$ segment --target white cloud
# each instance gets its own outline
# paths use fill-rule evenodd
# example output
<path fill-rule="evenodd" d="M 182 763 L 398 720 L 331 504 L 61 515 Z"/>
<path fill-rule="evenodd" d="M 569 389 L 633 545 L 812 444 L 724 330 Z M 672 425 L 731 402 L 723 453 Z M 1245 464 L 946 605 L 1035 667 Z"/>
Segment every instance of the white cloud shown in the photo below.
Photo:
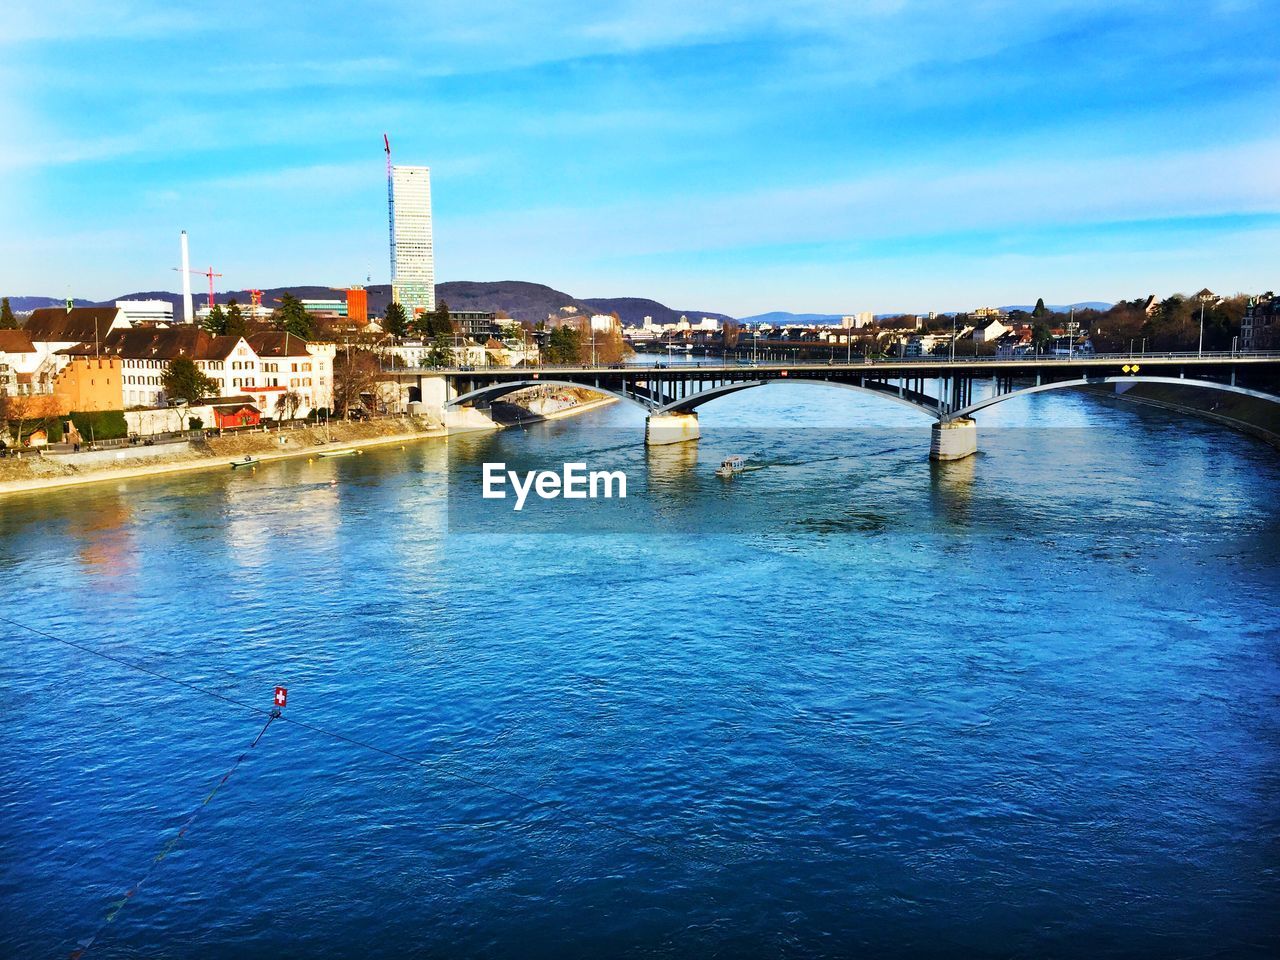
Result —
<path fill-rule="evenodd" d="M 218 21 L 207 5 L 187 5 L 129 0 L 9 0 L 5 6 L 4 25 L 0 32 L 0 45 L 14 45 L 41 41 L 90 40 L 117 40 L 127 38 L 160 37 L 211 30 Z"/>
<path fill-rule="evenodd" d="M 846 180 L 717 196 L 690 195 L 601 207 L 527 210 L 468 219 L 454 226 L 455 243 L 492 249 L 496 233 L 512 258 L 524 247 L 546 248 L 561 243 L 580 258 L 603 259 L 787 244 L 843 242 L 1010 228 L 1045 227 L 1119 221 L 1280 211 L 1280 182 L 1270 172 L 1280 168 L 1280 140 L 1265 140 L 1227 147 L 1138 155 L 1043 159 L 1028 157 L 958 167 L 952 163 L 934 163 Z"/>

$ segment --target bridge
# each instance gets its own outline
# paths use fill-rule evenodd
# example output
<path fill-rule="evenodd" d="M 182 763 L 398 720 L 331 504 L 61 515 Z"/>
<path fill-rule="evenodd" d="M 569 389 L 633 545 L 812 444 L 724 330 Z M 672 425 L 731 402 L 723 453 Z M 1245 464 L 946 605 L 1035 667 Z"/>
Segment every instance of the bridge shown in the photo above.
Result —
<path fill-rule="evenodd" d="M 959 459 L 977 451 L 977 429 L 973 415 L 997 403 L 1039 392 L 1088 386 L 1107 386 L 1121 394 L 1139 382 L 1207 389 L 1251 397 L 1280 405 L 1280 353 L 1229 353 L 1086 355 L 1071 357 L 956 358 L 932 357 L 842 362 L 725 362 L 640 365 L 401 369 L 394 375 L 409 386 L 410 397 L 441 413 L 447 421 L 464 427 L 469 415 L 511 392 L 542 386 L 585 387 L 633 403 L 647 412 L 645 442 L 654 445 L 696 440 L 700 435 L 696 409 L 720 397 L 771 384 L 818 383 L 860 390 L 901 403 L 933 419 L 932 458 L 944 460 Z M 991 392 L 975 393 L 975 384 L 990 383 Z"/>

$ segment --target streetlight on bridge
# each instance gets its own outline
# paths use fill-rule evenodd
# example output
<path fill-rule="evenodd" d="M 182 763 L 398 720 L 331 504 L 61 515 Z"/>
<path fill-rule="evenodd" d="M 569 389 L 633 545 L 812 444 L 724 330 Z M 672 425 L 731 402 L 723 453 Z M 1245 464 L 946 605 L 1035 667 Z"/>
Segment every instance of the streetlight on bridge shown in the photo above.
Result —
<path fill-rule="evenodd" d="M 1200 316 L 1199 335 L 1198 356 L 1203 356 L 1203 346 L 1205 307 L 1207 303 L 1219 299 L 1213 293 L 1204 287 L 1196 296 L 1201 305 Z"/>

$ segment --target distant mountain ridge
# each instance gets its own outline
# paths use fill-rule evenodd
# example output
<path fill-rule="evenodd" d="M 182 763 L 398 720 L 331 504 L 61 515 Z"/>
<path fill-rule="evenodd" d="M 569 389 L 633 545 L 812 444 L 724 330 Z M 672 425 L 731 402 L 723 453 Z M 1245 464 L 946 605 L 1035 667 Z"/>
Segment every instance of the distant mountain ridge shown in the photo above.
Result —
<path fill-rule="evenodd" d="M 10 296 L 11 309 L 18 313 L 27 313 L 36 309 L 54 306 L 65 306 L 66 298 L 58 298 L 43 296 L 27 296 Z M 73 299 L 74 306 L 86 306 L 97 305 L 93 300 L 78 299 Z"/>
<path fill-rule="evenodd" d="M 835 322 L 850 314 L 794 313 L 786 311 L 773 311 L 739 318 L 743 324 L 806 324 Z M 1097 301 L 1082 301 L 1071 304 L 1049 304 L 1045 307 L 1052 312 L 1066 312 L 1073 308 L 1078 310 L 1089 309 L 1101 311 L 1109 310 L 1113 306 L 1111 302 Z M 1016 310 L 1030 312 L 1034 309 L 1033 305 L 1006 305 L 996 308 L 1007 313 Z M 925 311 L 904 311 L 875 313 L 876 319 L 880 319 Z M 969 311 L 963 310 L 940 311 L 939 316 L 950 316 Z"/>
<path fill-rule="evenodd" d="M 704 316 L 720 319 L 733 319 L 726 314 L 702 310 L 676 310 L 654 300 L 643 298 L 580 298 L 545 285 L 524 281 L 507 280 L 494 282 L 454 281 L 437 284 L 437 300 L 445 302 L 451 310 L 472 311 L 502 311 L 517 319 L 535 324 L 567 306 L 585 314 L 617 312 L 625 325 L 640 325 L 646 315 L 659 323 L 675 322 L 684 314 L 693 322 Z M 342 299 L 346 288 L 317 285 L 287 285 L 262 289 L 262 304 L 273 307 L 287 292 L 301 299 Z M 116 300 L 162 300 L 173 305 L 176 317 L 182 314 L 182 294 L 169 291 L 135 291 L 102 301 L 74 300 L 77 306 L 113 305 Z M 390 285 L 366 285 L 369 313 L 381 316 L 392 298 Z M 28 312 L 34 308 L 64 305 L 65 298 L 25 296 L 10 298 L 16 312 Z M 250 302 L 249 290 L 215 291 L 214 303 L 225 305 L 233 298 L 243 305 Z M 207 303 L 209 294 L 195 290 L 192 297 L 197 308 Z"/>
<path fill-rule="evenodd" d="M 1070 304 L 1046 304 L 1046 309 L 1055 312 L 1067 312 L 1073 308 L 1078 310 L 1089 309 L 1101 311 L 1109 310 L 1113 306 L 1111 302 L 1095 301 L 1083 301 Z M 1030 313 L 1034 308 L 1034 304 L 1029 305 L 1010 305 L 998 307 L 1001 311 L 1008 312 L 1019 310 Z"/>
<path fill-rule="evenodd" d="M 740 318 L 743 323 L 750 324 L 784 324 L 827 323 L 840 320 L 844 314 L 796 313 L 785 311 L 773 311 Z"/>
<path fill-rule="evenodd" d="M 584 313 L 617 313 L 625 326 L 639 326 L 648 315 L 657 323 L 674 323 L 683 315 L 696 323 L 700 318 L 735 319 L 729 314 L 699 309 L 675 309 L 653 299 L 635 297 L 581 298 L 545 285 L 526 281 L 506 280 L 502 281 L 450 281 L 437 285 L 437 297 L 454 310 L 481 311 L 502 311 L 522 321 L 535 323 L 567 306 Z M 744 324 L 810 324 L 838 322 L 843 314 L 772 311 L 739 318 Z M 286 291 L 302 299 L 341 299 L 347 288 L 318 285 L 285 285 L 262 290 L 263 303 L 273 307 Z M 102 301 L 74 299 L 75 306 L 111 305 L 117 300 L 162 300 L 173 304 L 176 316 L 181 314 L 182 294 L 168 291 L 137 291 Z M 35 308 L 65 305 L 65 297 L 11 296 L 11 306 L 16 312 L 27 313 Z M 369 313 L 381 316 L 390 301 L 391 289 L 387 284 L 367 286 Z M 1089 309 L 1105 311 L 1113 305 L 1104 301 L 1082 301 L 1071 304 L 1047 305 L 1054 312 Z M 224 305 L 233 298 L 244 305 L 250 302 L 249 290 L 215 292 L 215 302 Z M 999 306 L 1000 311 L 1033 310 L 1033 304 Z M 193 292 L 197 307 L 207 302 L 207 293 Z M 877 318 L 899 315 L 892 313 L 877 313 Z M 962 311 L 946 311 L 939 314 L 948 316 Z"/>
<path fill-rule="evenodd" d="M 641 326 L 645 317 L 649 315 L 655 323 L 665 324 L 678 322 L 681 316 L 686 316 L 693 324 L 705 316 L 723 321 L 736 319 L 728 315 L 704 310 L 686 309 L 682 310 L 670 308 L 653 299 L 624 297 L 621 298 L 590 298 L 585 301 L 595 312 L 606 314 L 616 312 L 624 326 Z"/>

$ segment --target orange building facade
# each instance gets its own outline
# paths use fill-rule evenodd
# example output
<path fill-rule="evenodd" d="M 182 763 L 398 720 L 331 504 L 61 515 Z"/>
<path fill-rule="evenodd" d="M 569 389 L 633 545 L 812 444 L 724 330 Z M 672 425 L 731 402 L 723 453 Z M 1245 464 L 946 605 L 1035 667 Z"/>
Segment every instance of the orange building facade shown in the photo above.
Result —
<path fill-rule="evenodd" d="M 75 357 L 57 375 L 53 384 L 53 395 L 57 402 L 59 415 L 74 412 L 92 412 L 124 409 L 121 359 L 117 357 Z"/>
<path fill-rule="evenodd" d="M 367 292 L 364 288 L 354 287 L 346 290 L 347 308 L 347 319 L 363 327 L 368 321 L 368 299 Z"/>

